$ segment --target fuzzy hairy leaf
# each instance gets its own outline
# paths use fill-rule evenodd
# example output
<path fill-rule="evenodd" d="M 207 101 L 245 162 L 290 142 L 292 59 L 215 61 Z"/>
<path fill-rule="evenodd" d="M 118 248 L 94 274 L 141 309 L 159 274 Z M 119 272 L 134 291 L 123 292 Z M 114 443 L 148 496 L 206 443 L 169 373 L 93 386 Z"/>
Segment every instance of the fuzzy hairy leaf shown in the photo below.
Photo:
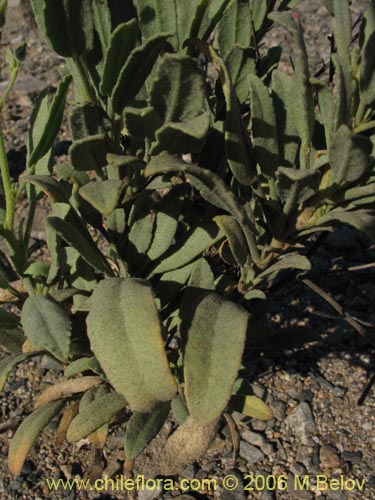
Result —
<path fill-rule="evenodd" d="M 177 230 L 182 204 L 182 200 L 178 191 L 177 190 L 173 190 L 165 196 L 159 206 L 156 216 L 156 225 L 151 245 L 147 253 L 147 257 L 151 260 L 155 260 L 162 256 L 172 245 Z"/>
<path fill-rule="evenodd" d="M 369 4 L 365 13 L 362 27 L 361 48 L 360 77 L 360 99 L 364 106 L 369 106 L 375 101 L 375 63 L 373 55 L 375 50 L 375 0 L 370 0 Z"/>
<path fill-rule="evenodd" d="M 78 252 L 87 263 L 100 272 L 111 276 L 113 273 L 105 258 L 95 244 L 92 239 L 87 239 L 86 235 L 82 235 L 81 231 L 74 225 L 57 217 L 48 217 L 47 224 L 57 234 Z"/>
<path fill-rule="evenodd" d="M 112 108 L 116 113 L 121 114 L 124 108 L 138 93 L 144 84 L 145 80 L 151 71 L 161 51 L 170 35 L 169 33 L 164 33 L 155 36 L 139 47 L 133 49 L 122 68 L 111 96 Z"/>
<path fill-rule="evenodd" d="M 185 422 L 189 415 L 189 412 L 185 403 L 181 396 L 179 396 L 171 402 L 171 411 L 178 424 L 181 425 Z"/>
<path fill-rule="evenodd" d="M 99 170 L 107 164 L 106 158 L 108 153 L 116 152 L 114 147 L 106 135 L 101 133 L 99 134 L 93 135 L 74 141 L 69 151 L 70 156 L 70 160 L 75 169 L 80 171 Z"/>
<path fill-rule="evenodd" d="M 193 462 L 198 461 L 206 452 L 215 437 L 217 429 L 217 420 L 208 424 L 202 424 L 198 422 L 190 415 L 186 420 L 169 438 L 159 457 L 158 464 L 158 470 L 159 474 L 168 476 L 178 474 L 187 466 Z"/>
<path fill-rule="evenodd" d="M 96 374 L 102 375 L 102 371 L 98 362 L 95 357 L 82 357 L 70 363 L 65 370 L 64 374 L 66 378 L 72 377 L 82 372 L 91 371 Z"/>
<path fill-rule="evenodd" d="M 255 75 L 249 75 L 250 91 L 250 102 L 251 114 L 252 132 L 254 148 L 258 163 L 259 163 L 263 174 L 268 177 L 273 177 L 279 164 L 279 151 L 277 138 L 276 119 L 272 99 L 267 88 L 260 79 Z"/>
<path fill-rule="evenodd" d="M 256 51 L 252 48 L 245 48 L 235 44 L 225 59 L 225 63 L 231 76 L 232 82 L 239 101 L 242 104 L 247 103 L 249 96 L 248 76 L 256 73 Z"/>
<path fill-rule="evenodd" d="M 276 188 L 280 199 L 290 206 L 294 206 L 305 201 L 310 197 L 315 194 L 319 186 L 320 176 L 318 169 L 314 168 L 306 169 L 301 170 L 287 167 L 278 167 L 276 174 Z"/>
<path fill-rule="evenodd" d="M 88 202 L 102 214 L 105 215 L 110 215 L 115 209 L 118 203 L 123 184 L 121 181 L 113 180 L 103 180 L 105 181 L 88 183 L 84 186 L 80 188 L 79 192 L 80 196 Z"/>
<path fill-rule="evenodd" d="M 292 35 L 295 45 L 296 60 L 293 94 L 291 97 L 294 101 L 294 118 L 301 142 L 301 149 L 300 156 L 301 168 L 307 168 L 309 165 L 309 155 L 314 127 L 314 103 L 312 89 L 310 82 L 310 76 L 306 48 L 300 23 L 293 19 L 288 12 L 271 12 L 268 17 L 273 21 L 285 28 Z"/>
<path fill-rule="evenodd" d="M 32 166 L 45 156 L 52 147 L 55 139 L 60 129 L 63 117 L 67 95 L 72 78 L 69 74 L 61 82 L 58 87 L 54 97 L 50 105 L 48 105 L 49 96 L 46 92 L 39 101 L 38 105 L 34 109 L 31 119 L 32 123 L 29 135 L 28 165 Z"/>
<path fill-rule="evenodd" d="M 11 472 L 16 476 L 20 475 L 26 458 L 36 439 L 40 433 L 60 411 L 64 407 L 64 402 L 58 401 L 53 401 L 35 411 L 25 418 L 17 430 L 10 443 L 8 458 L 8 466 Z"/>
<path fill-rule="evenodd" d="M 169 255 L 164 257 L 161 261 L 152 271 L 152 275 L 163 273 L 182 267 L 195 259 L 211 246 L 212 246 L 223 237 L 223 235 L 215 223 L 211 221 L 202 221 L 202 223 L 196 227 L 195 227 L 184 237 L 183 241 L 179 241 L 176 245 L 172 247 Z"/>
<path fill-rule="evenodd" d="M 67 440 L 71 442 L 75 442 L 88 436 L 99 428 L 104 424 L 108 423 L 116 413 L 122 410 L 126 405 L 126 400 L 119 394 L 115 392 L 112 392 L 96 398 L 90 403 L 79 411 L 78 415 L 72 420 L 67 433 Z"/>
<path fill-rule="evenodd" d="M 160 151 L 168 151 L 172 153 L 198 152 L 207 133 L 210 123 L 210 113 L 205 95 L 204 81 L 194 59 L 180 54 L 165 54 L 161 59 L 154 73 L 151 86 L 149 102 L 163 125 L 156 133 L 156 143 L 151 150 L 152 154 L 156 154 Z"/>
<path fill-rule="evenodd" d="M 32 354 L 26 353 L 28 354 L 20 354 L 16 353 L 6 357 L 0 361 L 0 391 L 2 391 L 9 375 L 14 368 L 20 363 L 27 359 Z"/>
<path fill-rule="evenodd" d="M 54 203 L 67 203 L 68 201 L 63 188 L 58 181 L 56 181 L 53 177 L 45 175 L 33 175 L 31 176 L 24 176 L 23 180 L 30 183 L 34 185 L 49 197 L 50 200 Z"/>
<path fill-rule="evenodd" d="M 168 401 L 157 405 L 151 413 L 143 413 L 137 412 L 132 415 L 127 424 L 125 436 L 125 445 L 124 447 L 127 460 L 132 461 L 139 455 L 140 455 L 149 442 L 159 433 L 169 413 L 170 407 L 170 402 Z"/>
<path fill-rule="evenodd" d="M 0 328 L 5 328 L 7 329 L 12 328 L 16 328 L 19 324 L 21 319 L 17 316 L 4 310 L 0 309 Z"/>
<path fill-rule="evenodd" d="M 32 4 L 37 23 L 41 31 L 51 48 L 60 55 L 64 57 L 76 57 L 88 52 L 93 48 L 94 30 L 92 7 L 92 1 L 90 0 L 56 0 L 32 0 Z"/>
<path fill-rule="evenodd" d="M 342 125 L 333 136 L 329 156 L 333 176 L 333 180 L 336 185 L 340 185 L 344 182 L 354 182 L 359 180 L 369 169 L 369 157 L 372 147 L 370 140 L 363 136 L 353 134 L 351 130 L 346 126 Z"/>
<path fill-rule="evenodd" d="M 273 414 L 270 408 L 259 398 L 255 396 L 233 395 L 230 400 L 229 405 L 231 408 L 247 416 L 261 420 L 267 421 L 273 418 Z"/>
<path fill-rule="evenodd" d="M 40 295 L 34 295 L 27 298 L 23 306 L 21 316 L 21 320 L 24 331 L 27 338 L 32 344 L 41 348 L 45 349 L 61 361 L 67 361 L 69 355 L 71 338 L 71 323 L 67 313 L 57 304 L 47 297 Z"/>
<path fill-rule="evenodd" d="M 104 280 L 98 284 L 90 300 L 90 310 L 87 320 L 88 334 L 93 351 L 110 382 L 118 393 L 123 395 L 135 411 L 148 412 L 159 402 L 174 399 L 176 392 L 176 384 L 170 371 L 168 362 L 164 348 L 161 327 L 151 286 L 147 281 L 139 279 L 131 279 L 112 278 Z M 108 344 L 114 348 L 108 350 Z"/>
<path fill-rule="evenodd" d="M 191 417 L 197 422 L 205 425 L 215 421 L 224 410 L 229 400 L 234 383 L 240 367 L 248 323 L 250 316 L 241 306 L 224 299 L 215 293 L 208 293 L 200 297 L 192 316 L 191 320 L 185 320 L 181 327 L 185 333 L 186 341 L 184 361 L 185 395 Z"/>
<path fill-rule="evenodd" d="M 330 212 L 317 220 L 316 225 L 323 225 L 335 221 L 350 225 L 351 226 L 367 235 L 369 239 L 373 242 L 375 241 L 375 218 L 372 212 L 368 210 L 358 210 L 351 212 L 338 209 Z"/>
<path fill-rule="evenodd" d="M 138 24 L 136 19 L 132 19 L 131 21 L 119 25 L 112 33 L 105 56 L 104 63 L 103 74 L 100 85 L 100 90 L 103 95 L 110 96 L 120 74 L 121 69 L 126 62 L 131 52 L 135 47 L 137 42 L 138 28 Z"/>
<path fill-rule="evenodd" d="M 36 400 L 34 408 L 36 409 L 52 401 L 58 400 L 70 397 L 77 393 L 85 392 L 95 386 L 99 385 L 103 380 L 99 377 L 91 376 L 93 377 L 83 377 L 70 380 L 66 380 L 62 382 L 54 384 L 47 388 Z"/>
<path fill-rule="evenodd" d="M 206 56 L 214 65 L 219 75 L 225 98 L 226 104 L 225 137 L 225 145 L 228 163 L 235 178 L 243 185 L 251 185 L 256 177 L 256 169 L 252 157 L 252 147 L 249 136 L 242 118 L 235 90 L 233 86 L 229 72 L 223 60 L 211 46 L 206 43 L 195 40 L 194 43 Z"/>
<path fill-rule="evenodd" d="M 292 77 L 284 73 L 279 70 L 275 70 L 272 75 L 272 92 L 274 103 L 276 118 L 279 146 L 280 157 L 282 158 L 282 165 L 292 166 L 296 166 L 296 159 L 299 146 L 299 142 L 297 129 L 294 117 L 295 102 L 294 97 L 294 81 Z"/>
<path fill-rule="evenodd" d="M 250 6 L 250 2 L 247 0 L 240 0 L 235 2 L 231 2 L 223 14 L 217 26 L 216 31 L 215 42 L 222 57 L 225 59 L 231 51 L 234 46 L 237 45 L 246 48 L 251 45 L 252 37 L 252 23 Z"/>
<path fill-rule="evenodd" d="M 216 216 L 214 220 L 227 237 L 231 251 L 236 260 L 238 265 L 242 268 L 245 264 L 248 256 L 248 249 L 245 237 L 242 230 L 240 226 L 234 217 L 222 215 L 223 216 Z"/>
<path fill-rule="evenodd" d="M 13 353 L 17 353 L 17 354 L 22 352 L 22 346 L 26 339 L 22 329 L 17 327 L 15 328 L 13 327 L 9 329 L 0 326 L 0 345 L 1 345 Z"/>
<path fill-rule="evenodd" d="M 307 271 L 311 269 L 311 264 L 309 260 L 305 256 L 291 253 L 286 255 L 275 263 L 270 266 L 264 271 L 258 275 L 254 281 L 254 285 L 259 283 L 268 276 L 272 274 L 280 271 L 286 269 L 297 269 Z"/>

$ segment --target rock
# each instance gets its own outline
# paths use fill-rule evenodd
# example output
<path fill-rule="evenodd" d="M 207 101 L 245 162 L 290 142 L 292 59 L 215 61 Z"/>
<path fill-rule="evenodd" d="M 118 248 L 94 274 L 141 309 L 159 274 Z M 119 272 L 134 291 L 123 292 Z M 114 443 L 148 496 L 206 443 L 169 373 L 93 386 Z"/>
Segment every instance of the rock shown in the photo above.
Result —
<path fill-rule="evenodd" d="M 244 441 L 241 441 L 239 455 L 249 463 L 254 464 L 259 462 L 265 458 L 265 456 L 259 449 L 252 445 Z"/>
<path fill-rule="evenodd" d="M 254 418 L 253 420 L 252 418 L 251 424 L 252 428 L 256 431 L 264 431 L 267 427 L 267 422 Z"/>
<path fill-rule="evenodd" d="M 297 451 L 296 457 L 296 461 L 303 464 L 306 459 L 310 456 L 309 447 L 308 447 L 304 445 L 299 445 Z"/>
<path fill-rule="evenodd" d="M 238 487 L 234 490 L 232 491 L 224 489 L 222 491 L 221 497 L 220 495 L 221 500 L 246 500 L 246 498 L 244 490 L 244 486 L 242 476 L 237 470 L 230 470 L 227 474 L 227 475 L 231 475 L 236 477 L 238 481 Z"/>
<path fill-rule="evenodd" d="M 285 424 L 289 429 L 291 431 L 292 435 L 296 437 L 300 440 L 302 444 L 308 444 L 310 436 L 316 432 L 316 427 L 315 423 L 309 404 L 305 402 L 302 402 L 291 412 L 285 420 Z"/>
<path fill-rule="evenodd" d="M 142 489 L 138 491 L 138 500 L 153 500 L 159 498 L 161 494 L 161 490 Z"/>
<path fill-rule="evenodd" d="M 363 454 L 361 452 L 357 452 L 345 451 L 341 454 L 341 458 L 346 462 L 355 463 L 359 463 L 361 462 L 363 458 Z"/>
<path fill-rule="evenodd" d="M 310 402 L 312 401 L 314 396 L 312 391 L 308 389 L 303 389 L 299 395 L 298 398 L 301 402 Z"/>
<path fill-rule="evenodd" d="M 286 406 L 285 404 L 279 401 L 274 401 L 269 405 L 271 409 L 276 420 L 280 421 L 284 421 L 286 414 L 285 410 Z"/>
<path fill-rule="evenodd" d="M 335 468 L 340 466 L 340 462 L 337 451 L 334 447 L 330 446 L 322 446 L 320 450 L 320 454 L 319 455 L 320 459 L 320 463 L 322 467 Z"/>
<path fill-rule="evenodd" d="M 256 446 L 260 448 L 266 444 L 266 440 L 262 434 L 250 431 L 251 430 L 246 430 L 241 433 L 242 438 L 248 443 L 252 445 Z"/>
<path fill-rule="evenodd" d="M 36 78 L 31 75 L 27 74 L 25 75 L 20 75 L 15 84 L 14 91 L 23 94 L 28 94 L 39 93 L 45 88 L 46 84 L 42 81 Z M 8 81 L 0 82 L 0 91 L 2 94 L 7 87 L 9 82 Z"/>
<path fill-rule="evenodd" d="M 193 479 L 195 475 L 196 471 L 196 470 L 194 465 L 189 465 L 181 472 L 181 476 L 188 479 Z"/>
<path fill-rule="evenodd" d="M 275 494 L 273 492 L 266 490 L 264 490 L 260 498 L 260 500 L 274 500 L 275 498 Z"/>

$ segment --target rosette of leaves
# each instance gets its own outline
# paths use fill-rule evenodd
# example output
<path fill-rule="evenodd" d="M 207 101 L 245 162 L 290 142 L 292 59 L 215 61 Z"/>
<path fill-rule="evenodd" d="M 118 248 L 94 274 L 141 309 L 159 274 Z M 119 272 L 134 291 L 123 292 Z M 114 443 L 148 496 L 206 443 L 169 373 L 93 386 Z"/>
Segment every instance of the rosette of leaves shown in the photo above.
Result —
<path fill-rule="evenodd" d="M 218 420 L 230 400 L 240 365 L 250 316 L 247 311 L 219 294 L 210 249 L 224 238 L 224 234 L 209 214 L 209 207 L 197 205 L 194 193 L 178 178 L 155 177 L 151 182 L 144 174 L 146 163 L 161 152 L 172 154 L 199 154 L 212 123 L 212 111 L 207 102 L 204 79 L 193 56 L 180 51 L 185 36 L 209 36 L 227 2 L 197 2 L 191 27 L 182 21 L 187 12 L 178 10 L 171 32 L 159 33 L 145 27 L 141 2 L 135 3 L 140 19 L 119 16 L 119 4 L 99 1 L 82 2 L 35 0 L 33 5 L 39 26 L 52 48 L 68 59 L 74 78 L 76 104 L 69 116 L 73 141 L 69 163 L 55 166 L 51 176 L 50 146 L 60 124 L 69 78 L 64 81 L 51 107 L 42 96 L 35 110 L 30 141 L 30 163 L 33 167 L 24 179 L 35 193 L 45 193 L 51 201 L 51 214 L 46 221 L 46 238 L 51 257 L 49 264 L 31 263 L 21 277 L 27 276 L 27 289 L 16 295 L 22 316 L 4 313 L 1 340 L 15 352 L 1 366 L 1 383 L 17 364 L 40 354 L 51 356 L 65 367 L 65 380 L 48 388 L 36 401 L 35 409 L 17 430 L 10 448 L 9 465 L 13 473 L 20 474 L 26 456 L 38 434 L 55 418 L 59 418 L 57 441 L 66 438 L 74 442 L 86 436 L 98 446 L 104 446 L 109 424 L 128 406 L 133 412 L 125 437 L 125 451 L 128 462 L 132 462 L 162 426 L 172 406 L 182 426 L 167 447 L 161 464 L 164 472 L 181 468 L 204 453 L 214 435 Z M 255 415 L 260 404 L 261 418 L 271 418 L 269 410 L 259 401 L 250 405 Z M 179 450 L 188 436 L 193 447 L 180 456 Z M 124 125 L 130 140 L 124 145 Z M 177 345 L 172 349 L 169 342 L 174 336 Z M 209 317 L 216 317 L 218 321 L 206 323 Z"/>

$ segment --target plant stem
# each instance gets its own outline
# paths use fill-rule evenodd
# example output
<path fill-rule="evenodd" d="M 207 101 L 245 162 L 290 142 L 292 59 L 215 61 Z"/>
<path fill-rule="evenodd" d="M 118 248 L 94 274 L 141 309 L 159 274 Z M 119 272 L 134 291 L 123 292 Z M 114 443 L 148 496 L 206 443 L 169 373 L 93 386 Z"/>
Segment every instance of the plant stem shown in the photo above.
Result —
<path fill-rule="evenodd" d="M 375 120 L 372 120 L 372 121 L 365 123 L 359 124 L 354 130 L 355 133 L 358 134 L 369 130 L 373 128 L 375 128 Z"/>
<path fill-rule="evenodd" d="M 6 206 L 6 215 L 4 223 L 4 228 L 8 230 L 12 231 L 13 227 L 15 207 L 15 200 L 12 183 L 10 175 L 9 166 L 7 158 L 1 124 L 0 127 L 0 168 L 5 196 Z"/>

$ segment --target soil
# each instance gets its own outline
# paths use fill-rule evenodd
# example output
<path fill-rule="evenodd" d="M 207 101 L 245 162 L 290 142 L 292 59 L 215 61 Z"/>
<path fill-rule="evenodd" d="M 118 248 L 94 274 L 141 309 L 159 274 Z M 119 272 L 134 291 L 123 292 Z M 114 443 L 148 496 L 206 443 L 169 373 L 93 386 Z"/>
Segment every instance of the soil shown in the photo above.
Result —
<path fill-rule="evenodd" d="M 247 418 L 234 411 L 231 416 L 240 431 L 239 455 L 233 462 L 233 442 L 227 420 L 220 421 L 217 437 L 203 461 L 186 468 L 175 484 L 185 478 L 191 480 L 216 479 L 218 488 L 214 491 L 206 488 L 185 492 L 178 488 L 173 491 L 143 491 L 130 493 L 107 491 L 49 490 L 45 479 L 96 479 L 105 475 L 112 478 L 123 472 L 123 425 L 114 426 L 103 450 L 91 446 L 87 440 L 72 444 L 55 445 L 52 430 L 45 431 L 35 444 L 20 477 L 14 478 L 7 469 L 6 458 L 10 440 L 18 423 L 31 411 L 37 394 L 61 375 L 61 366 L 43 357 L 23 364 L 13 372 L 0 396 L 0 500 L 110 499 L 131 497 L 143 500 L 174 497 L 184 493 L 196 499 L 221 498 L 225 500 L 258 499 L 311 499 L 319 497 L 333 499 L 375 499 L 375 391 L 372 385 L 375 369 L 373 345 L 351 327 L 350 317 L 374 340 L 375 249 L 363 236 L 346 228 L 340 228 L 327 238 L 313 259 L 313 271 L 309 278 L 327 292 L 343 309 L 346 314 L 340 315 L 300 280 L 274 294 L 271 300 L 270 319 L 283 336 L 290 327 L 308 327 L 323 336 L 320 340 L 306 344 L 303 348 L 284 349 L 287 339 L 275 350 L 255 356 L 249 356 L 246 375 L 256 394 L 264 399 L 273 410 L 274 418 L 268 422 Z M 15 89 L 2 113 L 2 122 L 12 173 L 15 179 L 24 170 L 28 129 L 31 110 L 39 92 L 47 85 L 55 86 L 65 62 L 48 49 L 41 39 L 28 9 L 21 1 L 13 0 L 10 4 L 7 24 L 2 39 L 1 75 L 0 90 L 4 89 L 7 79 L 4 57 L 5 48 L 8 44 L 14 47 L 25 41 L 28 46 L 28 54 Z M 317 72 L 329 58 L 330 20 L 320 0 L 302 0 L 298 8 L 306 35 L 311 68 Z M 142 457 L 136 461 L 134 473 L 150 478 L 160 450 L 176 424 L 169 420 Z M 287 68 L 294 54 L 288 49 L 289 39 L 283 30 L 275 30 L 266 43 L 274 45 L 280 44 L 287 49 L 282 62 Z M 49 207 L 41 205 L 33 234 L 36 252 L 43 252 L 43 222 Z M 318 483 L 319 488 L 298 488 L 298 480 L 308 477 L 313 487 L 318 476 L 342 480 L 337 489 L 335 483 Z M 67 150 L 69 135 L 64 122 L 56 149 L 56 156 L 63 158 Z M 240 485 L 232 491 L 223 487 L 223 478 L 229 474 L 238 479 Z M 362 12 L 367 0 L 352 2 L 353 20 Z M 286 478 L 287 485 L 279 481 L 277 490 L 272 483 L 273 477 Z M 352 481 L 364 481 L 363 491 Z M 19 215 L 23 213 L 25 205 L 20 204 Z M 7 354 L 0 351 L 0 359 Z"/>

